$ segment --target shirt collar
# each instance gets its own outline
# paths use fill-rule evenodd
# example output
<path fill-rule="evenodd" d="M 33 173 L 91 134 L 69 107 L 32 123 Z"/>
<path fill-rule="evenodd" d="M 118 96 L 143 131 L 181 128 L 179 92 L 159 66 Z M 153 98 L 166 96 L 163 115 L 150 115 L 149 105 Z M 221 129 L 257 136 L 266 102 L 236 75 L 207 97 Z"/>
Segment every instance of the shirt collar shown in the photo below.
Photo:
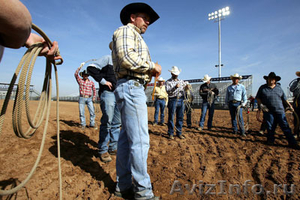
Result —
<path fill-rule="evenodd" d="M 132 23 L 128 23 L 127 25 L 135 30 L 140 34 L 141 34 L 141 32 L 140 28 L 139 28 L 133 24 Z"/>

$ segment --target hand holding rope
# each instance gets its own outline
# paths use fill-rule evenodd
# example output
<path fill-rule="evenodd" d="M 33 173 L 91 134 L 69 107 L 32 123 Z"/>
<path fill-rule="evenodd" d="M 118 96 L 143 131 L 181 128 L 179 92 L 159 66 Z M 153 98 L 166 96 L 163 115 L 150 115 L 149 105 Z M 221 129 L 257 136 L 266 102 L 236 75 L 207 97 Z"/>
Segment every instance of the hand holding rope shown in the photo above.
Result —
<path fill-rule="evenodd" d="M 31 45 L 26 52 L 20 62 L 13 76 L 4 101 L 0 116 L 0 136 L 1 134 L 6 112 L 12 91 L 19 74 L 21 70 L 15 101 L 13 108 L 13 127 L 15 134 L 19 137 L 27 139 L 31 138 L 42 123 L 46 117 L 44 129 L 39 152 L 36 160 L 30 172 L 25 179 L 18 185 L 8 190 L 0 190 L 0 195 L 9 195 L 15 193 L 25 186 L 25 184 L 29 181 L 36 169 L 41 158 L 46 136 L 50 112 L 52 85 L 52 63 L 55 71 L 56 81 L 56 95 L 57 99 L 56 103 L 57 123 L 57 140 L 59 173 L 60 191 L 60 199 L 62 199 L 62 184 L 61 175 L 59 131 L 59 94 L 57 68 L 56 65 L 62 64 L 63 60 L 60 55 L 57 43 L 52 43 L 43 31 L 39 29 L 36 25 L 32 24 L 32 28 L 43 37 L 44 41 Z M 49 57 L 46 56 L 46 66 L 44 82 L 38 106 L 33 121 L 31 118 L 29 111 L 29 97 L 32 72 L 37 58 L 45 48 L 45 43 L 50 50 L 48 51 Z M 22 125 L 22 115 L 23 101 L 25 101 L 27 120 L 30 126 L 25 133 L 23 130 Z M 61 60 L 56 63 L 55 60 Z M 25 99 L 24 96 L 24 90 L 25 92 Z"/>

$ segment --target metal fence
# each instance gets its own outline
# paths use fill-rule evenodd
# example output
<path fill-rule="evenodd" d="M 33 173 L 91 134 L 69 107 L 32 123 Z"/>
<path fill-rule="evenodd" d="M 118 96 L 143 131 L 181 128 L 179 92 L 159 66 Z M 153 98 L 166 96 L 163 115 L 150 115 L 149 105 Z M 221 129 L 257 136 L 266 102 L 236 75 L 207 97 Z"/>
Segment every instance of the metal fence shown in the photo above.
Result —
<path fill-rule="evenodd" d="M 211 83 L 217 84 L 216 85 L 219 90 L 219 96 L 215 102 L 215 107 L 220 109 L 225 108 L 226 108 L 225 102 L 225 98 L 227 89 L 228 86 L 232 84 L 230 77 L 223 77 L 219 78 L 213 78 L 211 79 Z M 202 99 L 200 95 L 199 94 L 199 90 L 202 83 L 203 85 L 203 80 L 201 79 L 191 79 L 189 80 L 185 80 L 183 81 L 187 81 L 191 84 L 194 97 L 194 99 L 192 103 L 192 107 L 201 107 L 202 103 Z M 244 75 L 240 81 L 239 83 L 244 85 L 246 89 L 247 95 L 248 98 L 252 93 L 252 82 L 253 80 L 252 75 Z M 146 92 L 147 98 L 147 102 L 148 106 L 153 106 L 152 95 L 154 84 L 152 83 L 153 84 L 149 84 L 145 92 Z"/>
<path fill-rule="evenodd" d="M 218 89 L 219 89 L 219 96 L 216 102 L 215 103 L 215 107 L 220 109 L 225 108 L 226 108 L 225 101 L 226 91 L 228 86 L 232 84 L 230 77 L 222 77 L 220 78 L 212 78 L 211 81 L 212 83 L 216 84 Z M 202 103 L 202 99 L 200 95 L 199 94 L 199 90 L 202 83 L 203 85 L 203 80 L 201 79 L 191 79 L 189 80 L 184 80 L 189 82 L 192 86 L 192 90 L 194 97 L 194 99 L 192 103 L 192 107 L 201 107 Z M 243 75 L 241 80 L 240 83 L 244 85 L 246 89 L 247 93 L 247 97 L 249 97 L 252 93 L 252 82 L 253 80 L 252 75 Z M 154 83 L 149 83 L 145 91 L 147 98 L 147 105 L 149 106 L 153 106 L 154 102 L 152 100 L 152 94 Z M 8 88 L 9 84 L 1 83 L 0 84 L 0 99 L 4 99 L 6 95 L 6 92 Z M 78 96 L 61 96 L 58 100 L 63 101 L 78 102 L 79 98 L 79 94 Z M 39 94 L 38 92 L 34 90 L 34 86 L 32 84 L 30 87 L 30 100 L 39 100 Z M 15 85 L 10 99 L 14 100 L 15 99 L 16 89 L 17 85 Z M 99 97 L 97 95 L 97 99 L 96 103 L 100 101 Z M 58 98 L 54 97 L 53 96 L 52 100 L 56 100 Z M 97 92 L 96 92 L 98 95 L 98 88 L 96 88 Z"/>

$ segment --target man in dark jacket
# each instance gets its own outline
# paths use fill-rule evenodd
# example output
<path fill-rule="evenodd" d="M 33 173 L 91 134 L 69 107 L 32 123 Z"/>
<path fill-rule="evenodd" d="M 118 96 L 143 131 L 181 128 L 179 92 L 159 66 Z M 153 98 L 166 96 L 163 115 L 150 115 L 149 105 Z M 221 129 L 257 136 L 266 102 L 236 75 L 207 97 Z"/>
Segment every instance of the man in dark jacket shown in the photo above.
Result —
<path fill-rule="evenodd" d="M 202 110 L 201 114 L 199 127 L 198 130 L 202 131 L 204 126 L 205 118 L 207 111 L 208 109 L 209 111 L 209 116 L 207 126 L 207 127 L 209 131 L 212 127 L 212 124 L 214 112 L 214 105 L 215 97 L 219 94 L 219 90 L 218 90 L 216 85 L 210 82 L 211 79 L 212 78 L 207 75 L 205 75 L 203 80 L 204 84 L 201 85 L 199 91 L 199 93 L 203 100 L 202 106 Z"/>
<path fill-rule="evenodd" d="M 115 155 L 117 151 L 117 142 L 119 137 L 121 121 L 120 116 L 120 111 L 116 105 L 116 101 L 114 93 L 116 86 L 117 81 L 114 73 L 112 61 L 111 56 L 107 55 L 102 57 L 89 65 L 87 68 L 88 72 L 99 84 L 99 90 L 100 104 L 102 112 L 101 122 L 99 134 L 99 140 L 98 145 L 100 157 L 103 162 L 109 162 L 112 160 L 110 155 Z M 109 142 L 109 147 L 107 146 Z"/>

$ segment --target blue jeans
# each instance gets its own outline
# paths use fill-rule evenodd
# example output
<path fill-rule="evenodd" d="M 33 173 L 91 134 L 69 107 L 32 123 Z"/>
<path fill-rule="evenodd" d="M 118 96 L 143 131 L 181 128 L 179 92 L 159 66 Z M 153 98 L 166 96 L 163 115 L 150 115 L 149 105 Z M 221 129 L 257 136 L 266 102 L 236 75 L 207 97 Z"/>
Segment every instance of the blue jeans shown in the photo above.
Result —
<path fill-rule="evenodd" d="M 95 126 L 95 115 L 93 103 L 91 96 L 90 98 L 79 97 L 79 107 L 80 121 L 81 125 L 85 127 L 86 126 L 85 113 L 85 105 L 87 105 L 90 115 L 90 126 Z"/>
<path fill-rule="evenodd" d="M 132 179 L 134 184 L 135 198 L 137 199 L 141 198 L 148 199 L 154 196 L 149 175 L 147 172 L 147 165 L 148 151 L 150 146 L 149 142 L 148 121 L 147 107 L 146 100 L 147 98 L 145 94 L 143 85 L 133 80 L 119 79 L 115 90 L 115 94 L 118 107 L 121 113 L 121 121 L 122 127 L 119 135 L 117 156 L 116 161 L 116 169 L 117 179 L 116 191 L 123 191 L 132 187 Z"/>
<path fill-rule="evenodd" d="M 235 132 L 239 131 L 238 130 L 236 117 L 237 113 L 237 108 L 240 104 L 241 106 L 241 102 L 237 102 L 235 103 L 229 102 L 229 109 L 231 117 L 231 120 L 234 133 Z M 239 122 L 240 130 L 241 134 L 245 133 L 244 124 L 243 116 L 242 113 L 243 109 L 240 109 L 239 116 Z"/>
<path fill-rule="evenodd" d="M 109 151 L 112 151 L 117 149 L 117 142 L 119 137 L 121 122 L 120 113 L 118 107 L 117 108 L 114 92 L 107 91 L 103 91 L 103 92 L 100 97 L 100 102 L 102 114 L 99 135 L 99 139 L 98 146 L 100 155 Z M 107 146 L 108 144 L 109 142 L 109 147 Z"/>
<path fill-rule="evenodd" d="M 208 115 L 209 115 L 207 124 L 207 128 L 210 129 L 211 129 L 212 125 L 213 118 L 214 112 L 214 101 L 210 106 L 209 103 L 206 101 L 208 100 L 203 100 L 202 107 L 201 115 L 200 120 L 199 126 L 203 128 L 204 124 L 207 111 L 208 109 Z"/>
<path fill-rule="evenodd" d="M 286 138 L 288 141 L 289 145 L 293 145 L 297 144 L 297 142 L 292 134 L 291 130 L 288 124 L 286 117 L 284 113 L 280 114 L 276 113 L 264 112 L 264 114 L 263 116 L 266 121 L 268 134 L 267 135 L 267 141 L 271 143 L 274 143 L 275 139 L 275 130 L 277 126 L 278 123 L 280 127 L 286 137 Z"/>
<path fill-rule="evenodd" d="M 154 123 L 158 123 L 158 119 L 159 111 L 160 109 L 160 123 L 164 123 L 164 115 L 165 103 L 165 99 L 156 99 L 155 104 L 155 108 Z"/>
<path fill-rule="evenodd" d="M 176 125 L 177 133 L 176 133 L 179 137 L 182 133 L 182 128 L 184 115 L 184 111 L 185 105 L 184 107 L 183 97 L 178 99 L 176 98 L 169 98 L 168 105 L 169 112 L 168 119 L 168 134 L 173 136 L 174 134 L 174 119 L 176 113 Z"/>

